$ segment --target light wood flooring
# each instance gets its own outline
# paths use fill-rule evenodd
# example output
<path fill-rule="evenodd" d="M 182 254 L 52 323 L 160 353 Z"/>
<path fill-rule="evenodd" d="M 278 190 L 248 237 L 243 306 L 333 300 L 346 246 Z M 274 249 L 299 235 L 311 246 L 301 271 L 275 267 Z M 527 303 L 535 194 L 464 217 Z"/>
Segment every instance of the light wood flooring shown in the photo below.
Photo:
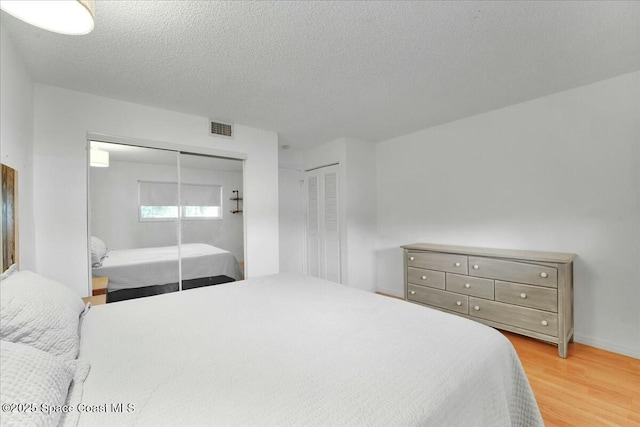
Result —
<path fill-rule="evenodd" d="M 529 380 L 547 427 L 564 426 L 622 426 L 626 427 L 640 426 L 640 360 L 576 343 L 569 344 L 569 354 L 567 359 L 558 358 L 556 346 L 532 339 L 509 333 L 503 332 L 516 349 Z"/>

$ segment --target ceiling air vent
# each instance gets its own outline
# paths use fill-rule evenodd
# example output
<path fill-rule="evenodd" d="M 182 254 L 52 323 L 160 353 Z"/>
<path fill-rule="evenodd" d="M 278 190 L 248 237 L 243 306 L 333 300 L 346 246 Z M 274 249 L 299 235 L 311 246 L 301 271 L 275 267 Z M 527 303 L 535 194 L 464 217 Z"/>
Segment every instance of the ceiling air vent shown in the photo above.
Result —
<path fill-rule="evenodd" d="M 232 138 L 233 136 L 233 126 L 230 124 L 218 122 L 210 121 L 210 134 L 213 135 L 222 136 Z"/>

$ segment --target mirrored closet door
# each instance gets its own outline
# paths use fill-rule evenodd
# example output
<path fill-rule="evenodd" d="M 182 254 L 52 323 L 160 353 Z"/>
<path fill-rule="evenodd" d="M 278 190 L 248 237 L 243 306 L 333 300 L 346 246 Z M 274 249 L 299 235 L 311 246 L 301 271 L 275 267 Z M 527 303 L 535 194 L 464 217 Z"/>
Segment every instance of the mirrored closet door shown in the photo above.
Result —
<path fill-rule="evenodd" d="M 182 290 L 234 281 L 243 278 L 242 268 L 244 256 L 243 218 L 241 210 L 242 178 L 242 161 L 198 155 L 181 153 L 179 158 L 180 164 L 180 203 L 181 207 L 180 236 Z"/>
<path fill-rule="evenodd" d="M 90 144 L 89 199 L 91 262 L 93 295 L 108 303 L 236 281 L 243 278 L 244 242 L 244 230 L 241 210 L 243 161 L 157 149 L 93 141 Z"/>

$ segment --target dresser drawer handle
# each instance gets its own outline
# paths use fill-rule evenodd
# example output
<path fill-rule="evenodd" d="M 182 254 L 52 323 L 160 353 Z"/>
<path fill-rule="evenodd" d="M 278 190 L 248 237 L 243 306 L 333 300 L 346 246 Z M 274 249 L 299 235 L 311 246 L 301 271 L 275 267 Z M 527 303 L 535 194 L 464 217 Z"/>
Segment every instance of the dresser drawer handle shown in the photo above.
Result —
<path fill-rule="evenodd" d="M 478 264 L 474 264 L 473 267 L 473 269 L 478 270 L 480 268 Z"/>
<path fill-rule="evenodd" d="M 454 267 L 460 267 L 461 265 L 461 263 L 460 262 L 456 262 L 454 265 L 456 266 Z"/>
<path fill-rule="evenodd" d="M 521 298 L 526 299 L 527 297 L 526 293 L 521 293 L 520 296 Z"/>
<path fill-rule="evenodd" d="M 416 293 L 416 291 L 412 290 L 410 292 L 411 295 L 415 295 Z"/>
<path fill-rule="evenodd" d="M 467 283 L 463 286 L 468 289 L 469 288 L 472 286 L 468 283 Z"/>
<path fill-rule="evenodd" d="M 548 276 L 549 275 L 545 272 L 541 272 L 543 273 L 540 273 L 540 276 L 543 278 L 547 278 Z"/>
<path fill-rule="evenodd" d="M 481 310 L 480 309 L 480 307 L 476 305 L 475 307 L 474 305 L 474 310 L 477 311 Z"/>
<path fill-rule="evenodd" d="M 546 320 L 542 320 L 541 323 L 543 326 L 548 326 L 548 322 Z"/>
<path fill-rule="evenodd" d="M 412 256 L 410 257 L 409 258 L 410 261 L 414 261 L 415 259 L 416 258 Z"/>
<path fill-rule="evenodd" d="M 427 280 L 427 276 L 426 275 L 422 275 L 424 276 L 421 276 L 422 281 L 423 280 Z"/>
<path fill-rule="evenodd" d="M 459 306 L 463 305 L 462 304 L 462 302 L 460 301 L 456 301 L 456 305 Z"/>

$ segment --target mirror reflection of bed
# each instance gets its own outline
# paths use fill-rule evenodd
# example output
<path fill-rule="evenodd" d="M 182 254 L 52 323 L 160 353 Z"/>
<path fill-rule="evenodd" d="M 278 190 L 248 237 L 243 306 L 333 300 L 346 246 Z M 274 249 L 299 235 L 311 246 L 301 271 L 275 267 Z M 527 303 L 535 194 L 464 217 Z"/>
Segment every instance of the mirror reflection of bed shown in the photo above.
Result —
<path fill-rule="evenodd" d="M 242 197 L 242 161 L 238 160 L 102 142 L 90 141 L 90 231 L 91 263 L 94 303 L 114 302 L 236 281 L 243 278 L 244 245 L 242 207 Z"/>

